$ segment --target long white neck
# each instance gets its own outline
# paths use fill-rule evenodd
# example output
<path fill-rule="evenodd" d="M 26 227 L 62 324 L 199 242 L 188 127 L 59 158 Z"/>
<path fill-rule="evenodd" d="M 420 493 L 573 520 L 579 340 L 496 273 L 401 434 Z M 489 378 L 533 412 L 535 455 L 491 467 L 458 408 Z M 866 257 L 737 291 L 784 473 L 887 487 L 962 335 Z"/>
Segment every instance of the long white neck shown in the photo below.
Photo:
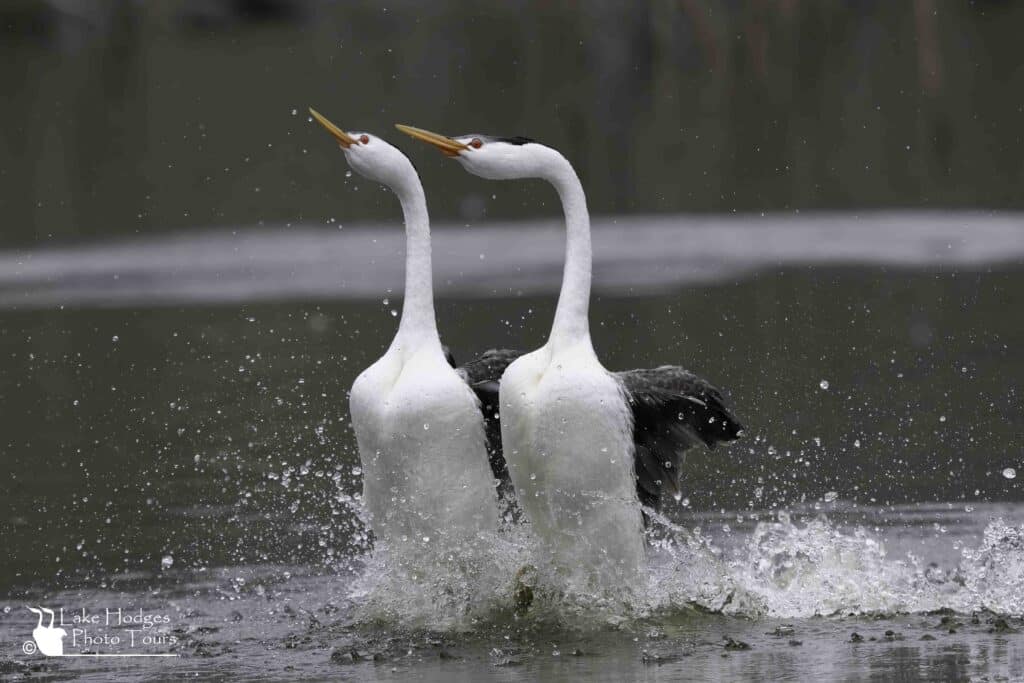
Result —
<path fill-rule="evenodd" d="M 434 310 L 432 283 L 431 245 L 429 220 L 423 187 L 416 173 L 410 166 L 410 176 L 392 188 L 398 197 L 403 211 L 406 234 L 406 260 L 404 297 L 401 320 L 393 345 L 406 348 L 417 348 L 427 345 L 440 345 Z"/>
<path fill-rule="evenodd" d="M 571 164 L 557 152 L 546 178 L 557 190 L 562 204 L 566 223 L 566 253 L 561 290 L 548 344 L 554 347 L 566 346 L 589 340 L 589 303 L 592 273 L 592 254 L 589 216 L 583 188 Z"/>

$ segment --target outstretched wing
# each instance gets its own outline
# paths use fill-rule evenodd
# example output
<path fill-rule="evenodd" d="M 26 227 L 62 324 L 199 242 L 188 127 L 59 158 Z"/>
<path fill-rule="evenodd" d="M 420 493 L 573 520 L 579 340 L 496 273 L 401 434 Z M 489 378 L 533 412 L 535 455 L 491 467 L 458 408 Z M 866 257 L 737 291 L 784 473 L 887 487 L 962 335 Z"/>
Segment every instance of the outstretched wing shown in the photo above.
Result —
<path fill-rule="evenodd" d="M 512 486 L 502 448 L 499 414 L 499 393 L 500 379 L 505 370 L 523 352 L 507 349 L 490 349 L 479 357 L 460 366 L 456 366 L 451 354 L 447 354 L 450 363 L 458 372 L 478 397 L 484 419 L 488 457 L 493 474 L 500 483 L 500 491 L 503 496 L 511 496 Z"/>
<path fill-rule="evenodd" d="M 664 492 L 680 498 L 679 478 L 685 452 L 699 443 L 713 450 L 717 444 L 738 439 L 744 427 L 726 406 L 721 392 L 707 381 L 680 367 L 667 365 L 656 368 L 632 370 L 616 373 L 623 385 L 632 411 L 635 449 L 635 466 L 639 499 L 643 505 L 657 509 Z"/>

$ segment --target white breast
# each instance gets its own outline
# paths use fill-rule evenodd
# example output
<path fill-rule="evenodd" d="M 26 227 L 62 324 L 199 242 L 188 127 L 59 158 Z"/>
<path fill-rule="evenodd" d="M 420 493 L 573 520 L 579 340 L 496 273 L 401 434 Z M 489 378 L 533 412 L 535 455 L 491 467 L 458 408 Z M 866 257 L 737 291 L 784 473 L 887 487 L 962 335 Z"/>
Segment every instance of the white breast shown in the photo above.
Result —
<path fill-rule="evenodd" d="M 635 489 L 630 413 L 617 381 L 600 365 L 588 343 L 583 346 L 552 354 L 545 348 L 520 358 L 505 371 L 500 390 L 503 446 L 512 479 L 524 511 L 557 569 L 589 583 L 596 581 L 605 586 L 633 585 L 642 578 L 645 554 L 641 512 Z"/>
<path fill-rule="evenodd" d="M 364 501 L 375 535 L 394 550 L 403 547 L 414 551 L 420 544 L 449 549 L 466 542 L 480 532 L 496 530 L 499 521 L 495 482 L 487 460 L 483 422 L 475 395 L 437 353 L 414 354 L 405 361 L 390 352 L 358 377 L 351 391 L 351 413 L 363 467 Z"/>

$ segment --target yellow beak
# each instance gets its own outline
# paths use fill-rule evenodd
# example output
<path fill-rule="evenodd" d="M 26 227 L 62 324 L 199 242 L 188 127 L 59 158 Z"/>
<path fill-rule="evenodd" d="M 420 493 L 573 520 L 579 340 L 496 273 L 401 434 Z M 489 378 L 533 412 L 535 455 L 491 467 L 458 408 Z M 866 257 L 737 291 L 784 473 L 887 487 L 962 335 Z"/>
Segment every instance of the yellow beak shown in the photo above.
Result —
<path fill-rule="evenodd" d="M 396 124 L 396 128 L 402 132 L 412 137 L 428 143 L 436 147 L 447 156 L 452 157 L 457 157 L 462 150 L 468 149 L 467 145 L 451 138 L 427 130 L 401 124 Z"/>
<path fill-rule="evenodd" d="M 312 108 L 308 108 L 310 113 L 338 142 L 342 147 L 346 149 L 357 142 L 357 141 Z"/>

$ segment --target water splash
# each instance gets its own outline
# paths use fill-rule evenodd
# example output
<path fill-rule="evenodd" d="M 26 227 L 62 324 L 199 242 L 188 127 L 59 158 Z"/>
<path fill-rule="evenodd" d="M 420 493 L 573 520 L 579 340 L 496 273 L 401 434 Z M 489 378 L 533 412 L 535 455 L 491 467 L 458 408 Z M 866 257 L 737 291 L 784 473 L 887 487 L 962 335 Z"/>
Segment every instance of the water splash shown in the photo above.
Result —
<path fill-rule="evenodd" d="M 514 619 L 526 623 L 557 623 L 600 627 L 675 613 L 711 612 L 753 618 L 795 618 L 928 612 L 947 608 L 963 613 L 982 610 L 1015 615 L 1024 613 L 1024 526 L 1012 526 L 997 518 L 987 523 L 979 546 L 962 550 L 957 564 L 943 569 L 912 556 L 892 558 L 876 533 L 864 527 L 840 528 L 823 515 L 797 523 L 785 511 L 757 524 L 747 538 L 726 552 L 698 530 L 689 530 L 649 510 L 652 521 L 650 570 L 646 584 L 615 596 L 555 586 L 557 577 L 543 567 L 537 567 L 530 609 L 516 612 L 517 571 L 537 562 L 527 526 L 517 526 L 479 540 L 472 552 L 440 553 L 414 569 L 387 560 L 387 552 L 374 551 L 350 595 L 360 605 L 362 621 L 396 623 L 409 627 L 459 631 Z"/>
<path fill-rule="evenodd" d="M 1016 615 L 1024 613 L 1024 525 L 1016 527 L 996 518 L 987 524 L 979 547 L 962 549 L 958 564 L 947 569 L 923 563 L 911 553 L 903 559 L 891 557 L 881 539 L 862 525 L 843 532 L 823 514 L 801 524 L 793 522 L 788 513 L 780 512 L 775 520 L 757 524 L 748 540 L 730 553 L 723 552 L 701 536 L 673 526 L 671 543 L 663 542 L 662 547 L 671 561 L 652 564 L 651 606 L 663 610 L 689 605 L 711 611 L 750 617 L 798 618 L 908 612 L 920 613 L 949 608 L 961 613 L 983 610 Z"/>
<path fill-rule="evenodd" d="M 988 609 L 996 613 L 1017 615 L 1024 614 L 1024 525 L 1016 527 L 1008 525 L 1001 519 L 995 519 L 986 526 L 981 544 L 977 549 L 964 549 L 958 582 L 962 580 L 964 602 L 954 607 L 962 611 L 969 609 Z"/>
<path fill-rule="evenodd" d="M 365 568 L 352 586 L 348 596 L 359 605 L 356 621 L 364 623 L 393 623 L 407 628 L 449 631 L 469 630 L 511 609 L 515 603 L 516 575 L 522 567 L 530 565 L 529 539 L 522 528 L 512 528 L 477 536 L 473 543 L 453 550 L 440 543 L 418 543 L 414 553 L 396 552 L 380 544 L 367 554 Z"/>
<path fill-rule="evenodd" d="M 786 513 L 780 513 L 777 521 L 758 524 L 744 549 L 745 559 L 735 559 L 729 564 L 735 581 L 760 598 L 769 616 L 789 617 L 894 611 L 912 611 L 921 597 L 921 571 L 913 559 L 895 560 L 888 558 L 884 545 L 861 526 L 848 533 L 839 532 L 823 515 L 801 526 L 793 523 Z"/>

